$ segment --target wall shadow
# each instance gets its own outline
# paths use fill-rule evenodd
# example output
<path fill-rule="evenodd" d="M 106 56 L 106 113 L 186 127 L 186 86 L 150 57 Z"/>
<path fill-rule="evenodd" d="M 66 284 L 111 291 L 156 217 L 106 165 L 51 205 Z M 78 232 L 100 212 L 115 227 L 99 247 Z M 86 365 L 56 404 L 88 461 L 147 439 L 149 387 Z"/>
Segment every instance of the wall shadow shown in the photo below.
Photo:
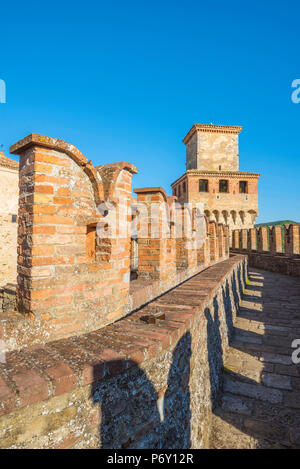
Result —
<path fill-rule="evenodd" d="M 223 351 L 221 333 L 220 331 L 219 306 L 215 297 L 212 310 L 210 308 L 206 308 L 204 312 L 207 322 L 207 355 L 209 367 L 210 389 L 210 396 L 212 407 L 213 408 L 217 405 L 220 395 L 220 391 L 222 387 L 221 379 L 224 365 L 223 360 Z"/>
<path fill-rule="evenodd" d="M 190 422 L 191 416 L 189 382 L 190 377 L 191 337 L 189 331 L 181 337 L 173 351 L 167 379 L 165 375 L 164 362 L 159 362 L 156 370 L 152 368 L 148 370 L 142 370 L 137 363 L 130 361 L 125 362 L 127 369 L 110 378 L 98 380 L 95 372 L 95 381 L 92 387 L 91 395 L 94 405 L 99 407 L 102 415 L 99 431 L 99 448 L 108 449 L 123 449 L 127 448 L 136 449 L 174 449 L 178 448 L 187 449 L 191 447 L 191 439 Z M 125 365 L 124 360 L 106 362 L 107 369 L 123 370 Z M 148 378 L 153 375 L 153 382 Z M 160 383 L 167 383 L 160 388 Z"/>
<path fill-rule="evenodd" d="M 290 408 L 286 403 L 296 399 L 292 385 L 293 379 L 300 380 L 300 369 L 290 361 L 292 331 L 289 337 L 285 337 L 284 327 L 280 326 L 280 322 L 285 316 L 293 318 L 293 314 L 285 311 L 272 312 L 272 308 L 266 309 L 266 297 L 272 293 L 265 291 L 264 274 L 251 272 L 251 282 L 262 282 L 263 286 L 247 284 L 243 298 L 245 302 L 238 310 L 237 318 L 245 319 L 245 329 L 243 329 L 244 321 L 240 322 L 240 327 L 234 327 L 232 336 L 230 340 L 230 357 L 228 366 L 224 366 L 223 379 L 223 390 L 219 405 L 213 409 L 215 415 L 213 433 L 210 447 L 227 449 L 234 448 L 254 448 L 259 449 L 300 448 L 300 408 L 296 410 L 297 402 Z M 238 275 L 237 280 L 233 282 L 233 300 L 237 305 L 238 293 L 237 286 L 245 273 L 241 271 Z M 249 331 L 246 327 L 250 319 Z M 219 322 L 214 321 L 216 327 Z M 218 336 L 218 332 L 213 333 Z"/>

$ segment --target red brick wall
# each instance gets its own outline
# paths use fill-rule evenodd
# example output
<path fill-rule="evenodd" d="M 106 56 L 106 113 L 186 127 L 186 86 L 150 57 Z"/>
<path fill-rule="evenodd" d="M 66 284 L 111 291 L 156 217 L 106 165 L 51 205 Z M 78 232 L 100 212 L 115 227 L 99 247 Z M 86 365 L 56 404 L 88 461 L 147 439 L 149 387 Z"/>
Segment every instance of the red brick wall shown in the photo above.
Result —
<path fill-rule="evenodd" d="M 117 208 L 117 218 L 122 215 L 122 204 L 129 206 L 131 199 L 131 181 L 134 168 L 124 164 L 103 166 L 97 172 L 78 151 L 64 151 L 67 144 L 49 138 L 45 143 L 41 135 L 28 142 L 18 143 L 12 150 L 20 155 L 20 191 L 19 212 L 18 279 L 17 299 L 19 311 L 38 322 L 42 320 L 46 331 L 44 340 L 72 335 L 95 329 L 121 317 L 126 313 L 129 291 L 129 257 L 130 243 L 128 235 L 111 239 L 95 236 L 96 224 L 100 221 L 107 224 L 107 218 L 102 216 L 97 209 L 98 204 L 108 198 L 114 202 Z M 97 242 L 91 252 L 91 242 Z"/>
<path fill-rule="evenodd" d="M 299 225 L 293 225 L 285 226 L 283 231 L 284 233 L 283 244 L 282 241 L 282 227 L 278 225 L 276 226 L 254 228 L 247 230 L 234 230 L 232 234 L 232 249 L 237 250 L 243 250 L 263 252 L 284 253 L 287 255 L 298 255 L 300 252 Z M 247 246 L 246 248 L 246 238 L 247 237 Z"/>
<path fill-rule="evenodd" d="M 298 254 L 300 253 L 299 240 L 299 226 L 297 225 L 290 225 L 290 226 L 284 228 L 284 231 L 285 253 L 289 255 Z"/>
<path fill-rule="evenodd" d="M 223 369 L 223 357 L 227 351 L 229 339 L 232 333 L 238 306 L 247 278 L 247 264 L 245 256 L 235 256 L 211 267 L 130 316 L 94 332 L 7 354 L 5 363 L 0 363 L 0 448 L 162 448 L 202 448 L 208 446 L 212 412 L 220 397 Z M 165 314 L 165 319 L 155 324 L 149 324 L 142 319 L 157 305 Z"/>
<path fill-rule="evenodd" d="M 260 227 L 257 232 L 258 242 L 258 251 L 261 252 L 265 252 L 269 250 L 268 247 L 268 228 L 266 227 Z"/>
<path fill-rule="evenodd" d="M 152 188 L 137 190 L 138 196 L 137 205 L 143 203 L 144 212 L 140 223 L 156 233 L 138 238 L 138 282 L 144 282 L 144 289 L 133 288 L 134 282 L 130 283 L 130 267 L 132 204 L 131 189 L 132 175 L 138 171 L 132 164 L 122 162 L 95 167 L 73 146 L 60 140 L 33 134 L 20 141 L 11 148 L 12 152 L 20 155 L 20 177 L 17 306 L 19 314 L 0 321 L 0 330 L 10 350 L 93 331 L 113 322 L 214 263 L 227 257 L 228 229 L 209 222 L 192 207 L 175 207 L 175 198 L 166 196 L 162 188 Z M 183 230 L 178 234 L 178 228 Z"/>
<path fill-rule="evenodd" d="M 281 226 L 272 226 L 274 227 L 270 227 L 269 234 L 269 241 L 270 251 L 274 253 L 281 253 L 282 251 L 282 230 Z"/>
<path fill-rule="evenodd" d="M 250 266 L 285 274 L 296 276 L 300 276 L 300 266 L 299 225 L 290 225 L 284 228 L 284 244 L 282 244 L 282 227 L 280 226 L 254 228 L 247 231 L 247 235 L 248 241 L 246 250 L 241 244 L 236 244 L 236 239 L 242 239 L 244 236 L 244 230 L 237 230 L 233 231 L 233 237 L 232 252 L 248 252 L 249 262 Z"/>
<path fill-rule="evenodd" d="M 148 188 L 144 189 L 136 189 L 135 191 L 138 195 L 137 200 L 138 204 L 144 204 L 147 210 L 148 224 L 148 232 L 147 236 L 140 236 L 138 239 L 138 275 L 139 279 L 148 280 L 158 279 L 163 282 L 168 279 L 173 280 L 176 274 L 176 266 L 174 254 L 175 252 L 175 241 L 171 236 L 171 231 L 167 223 L 168 215 L 168 200 L 163 189 L 157 188 Z M 166 226 L 169 228 L 166 232 Z"/>

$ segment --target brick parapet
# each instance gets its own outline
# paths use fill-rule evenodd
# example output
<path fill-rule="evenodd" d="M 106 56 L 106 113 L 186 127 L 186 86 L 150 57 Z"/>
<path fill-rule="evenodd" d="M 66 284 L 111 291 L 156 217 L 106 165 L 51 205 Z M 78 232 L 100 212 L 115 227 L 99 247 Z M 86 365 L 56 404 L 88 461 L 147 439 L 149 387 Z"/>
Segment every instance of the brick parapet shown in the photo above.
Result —
<path fill-rule="evenodd" d="M 147 306 L 115 323 L 98 330 L 80 336 L 58 340 L 43 346 L 30 347 L 19 352 L 11 352 L 6 355 L 6 363 L 0 365 L 0 434 L 6 423 L 6 416 L 12 422 L 21 421 L 28 412 L 32 415 L 40 412 L 38 419 L 45 422 L 54 405 L 57 409 L 59 395 L 65 400 L 73 399 L 73 407 L 76 414 L 70 414 L 73 424 L 72 428 L 82 425 L 78 435 L 85 439 L 85 445 L 90 444 L 82 432 L 96 409 L 90 403 L 92 390 L 107 383 L 112 390 L 114 381 L 123 378 L 132 368 L 146 369 L 150 365 L 156 370 L 161 357 L 172 352 L 181 339 L 188 333 L 193 337 L 191 369 L 200 366 L 198 344 L 200 331 L 206 330 L 207 322 L 212 320 L 207 316 L 214 299 L 219 302 L 220 311 L 228 307 L 227 302 L 221 303 L 224 294 L 232 296 L 231 305 L 235 304 L 233 295 L 240 295 L 246 283 L 246 271 L 245 256 L 235 256 L 209 268 Z M 49 427 L 44 431 L 42 426 L 36 426 L 27 434 L 25 430 L 27 424 L 25 420 L 21 430 L 25 436 L 19 444 L 15 434 L 20 430 L 18 424 L 13 425 L 13 439 L 10 444 L 10 432 L 0 437 L 1 447 L 29 447 L 33 445 L 48 447 L 54 444 L 59 435 L 54 432 L 50 442 Z M 140 320 L 159 307 L 165 314 L 165 320 L 153 325 Z M 78 409 L 83 406 L 86 415 L 82 424 L 78 421 Z M 56 424 L 62 432 L 68 432 L 67 423 L 63 419 Z M 223 339 L 223 353 L 226 353 L 226 342 L 231 331 L 228 330 Z M 219 312 L 219 320 L 223 323 L 225 316 Z M 197 436 L 192 434 L 193 444 L 196 444 Z M 237 285 L 238 291 L 232 292 L 233 285 Z M 214 392 L 220 387 L 216 380 Z M 106 410 L 102 403 L 102 413 Z M 231 310 L 234 320 L 235 311 Z M 118 439 L 115 444 L 121 444 Z M 147 375 L 152 378 L 150 371 Z"/>
<path fill-rule="evenodd" d="M 111 207 L 115 208 L 116 215 L 119 219 L 130 210 L 132 175 L 137 172 L 135 166 L 125 162 L 102 166 L 97 169 L 74 147 L 62 141 L 33 134 L 19 142 L 11 148 L 11 152 L 20 154 L 20 179 L 18 253 L 18 277 L 17 298 L 18 310 L 33 321 L 29 341 L 43 343 L 55 338 L 65 337 L 95 329 L 113 321 L 127 314 L 130 277 L 130 239 L 126 229 L 124 235 L 117 231 L 114 236 L 104 234 Z M 125 219 L 123 223 L 127 226 L 129 220 Z M 28 342 L 24 336 L 24 343 Z"/>
<path fill-rule="evenodd" d="M 261 252 L 266 252 L 269 250 L 268 243 L 268 228 L 266 227 L 260 227 L 257 232 L 258 244 L 258 251 Z"/>
<path fill-rule="evenodd" d="M 19 176 L 18 257 L 17 301 L 18 314 L 5 314 L 0 320 L 0 327 L 4 332 L 7 350 L 18 350 L 24 347 L 44 344 L 56 339 L 80 335 L 112 323 L 195 274 L 229 255 L 225 250 L 225 231 L 221 226 L 211 234 L 207 229 L 208 223 L 203 214 L 190 207 L 185 210 L 176 203 L 176 197 L 167 197 L 164 190 L 158 186 L 135 190 L 138 196 L 134 201 L 131 195 L 132 176 L 137 172 L 136 166 L 123 161 L 116 163 L 94 167 L 80 151 L 66 142 L 48 137 L 32 134 L 11 147 L 11 153 L 20 154 Z M 149 285 L 130 293 L 131 238 L 130 229 L 132 218 L 131 211 L 133 202 L 139 211 L 141 204 L 146 211 L 141 221 L 151 230 L 157 230 L 151 236 L 138 238 L 138 279 L 150 281 Z M 112 213 L 118 221 L 115 234 L 110 232 L 110 219 Z M 177 227 L 183 229 L 183 235 L 178 236 Z M 182 219 L 180 224 L 177 218 L 179 212 Z M 123 235 L 121 226 L 126 228 Z"/>
<path fill-rule="evenodd" d="M 300 254 L 300 239 L 299 235 L 300 229 L 300 224 L 292 224 L 284 227 L 278 225 L 272 226 L 255 228 L 246 230 L 234 230 L 232 233 L 232 244 L 231 246 L 232 250 L 239 251 L 244 250 L 246 245 L 246 237 L 247 239 L 247 252 L 255 251 L 265 253 L 269 252 L 276 253 L 283 253 L 286 255 L 291 256 Z"/>
<path fill-rule="evenodd" d="M 298 254 L 300 254 L 299 237 L 299 225 L 290 225 L 285 227 L 284 228 L 284 241 L 285 253 L 289 255 Z"/>
<path fill-rule="evenodd" d="M 249 266 L 273 272 L 291 276 L 300 277 L 300 255 L 287 256 L 283 254 L 277 253 L 266 253 L 250 252 L 248 255 Z"/>
<path fill-rule="evenodd" d="M 279 273 L 283 273 L 289 275 L 300 276 L 300 257 L 299 224 L 295 224 L 283 227 L 279 225 L 275 226 L 255 228 L 247 230 L 247 251 L 243 249 L 241 243 L 236 243 L 237 239 L 241 240 L 244 235 L 244 230 L 237 230 L 233 231 L 231 251 L 235 253 L 243 253 L 247 252 L 250 266 L 264 269 Z"/>
<path fill-rule="evenodd" d="M 271 227 L 270 226 L 269 233 L 269 243 L 270 251 L 274 253 L 281 253 L 283 252 L 282 233 L 282 227 L 279 225 Z"/>

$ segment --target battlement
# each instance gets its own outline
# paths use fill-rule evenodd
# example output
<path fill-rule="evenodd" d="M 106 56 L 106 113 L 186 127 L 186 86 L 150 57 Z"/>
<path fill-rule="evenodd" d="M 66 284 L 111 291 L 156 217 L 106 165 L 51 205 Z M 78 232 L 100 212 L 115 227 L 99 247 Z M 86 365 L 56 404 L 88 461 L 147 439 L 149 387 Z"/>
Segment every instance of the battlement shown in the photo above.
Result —
<path fill-rule="evenodd" d="M 227 258 L 229 254 L 229 231 L 226 225 L 207 220 L 203 212 L 195 205 L 183 206 L 177 202 L 176 197 L 167 197 L 165 191 L 159 187 L 136 189 L 137 199 L 131 198 L 132 178 L 138 168 L 127 162 L 119 162 L 95 167 L 76 147 L 61 140 L 35 134 L 31 134 L 11 147 L 11 152 L 20 155 L 19 182 L 18 247 L 16 301 L 16 312 L 12 315 L 7 311 L 0 321 L 3 339 L 11 350 L 86 333 L 100 328 L 112 323 L 211 265 Z M 6 304 L 14 304 L 12 296 L 5 294 L 9 299 Z"/>
<path fill-rule="evenodd" d="M 209 347 L 215 340 L 213 323 L 221 324 L 219 333 L 225 349 L 232 330 L 232 325 L 247 277 L 246 256 L 229 256 L 229 227 L 205 216 L 201 204 L 180 204 L 174 196 L 168 197 L 162 187 L 135 188 L 136 200 L 132 196 L 132 179 L 137 170 L 136 166 L 124 161 L 95 167 L 77 148 L 61 140 L 32 134 L 11 147 L 12 153 L 20 155 L 19 178 L 17 261 L 17 285 L 9 284 L 0 291 L 0 447 L 48 448 L 91 447 L 166 447 L 170 432 L 175 424 L 185 447 L 206 447 L 209 434 L 192 429 L 189 435 L 185 421 L 188 410 L 184 401 L 177 412 L 178 400 L 187 395 L 189 388 L 201 384 L 201 393 L 196 393 L 191 411 L 204 428 L 209 428 L 212 405 L 220 390 L 222 368 L 218 352 Z M 165 397 L 170 409 L 165 412 L 161 403 Z M 204 402 L 205 411 L 199 415 L 198 408 Z M 209 367 L 214 367 L 214 377 L 210 374 Z M 178 396 L 168 402 L 170 395 Z"/>
<path fill-rule="evenodd" d="M 249 257 L 249 262 L 251 266 L 295 276 L 300 276 L 300 224 L 265 226 L 250 229 L 234 230 L 232 233 L 232 252 L 236 252 L 247 253 Z"/>

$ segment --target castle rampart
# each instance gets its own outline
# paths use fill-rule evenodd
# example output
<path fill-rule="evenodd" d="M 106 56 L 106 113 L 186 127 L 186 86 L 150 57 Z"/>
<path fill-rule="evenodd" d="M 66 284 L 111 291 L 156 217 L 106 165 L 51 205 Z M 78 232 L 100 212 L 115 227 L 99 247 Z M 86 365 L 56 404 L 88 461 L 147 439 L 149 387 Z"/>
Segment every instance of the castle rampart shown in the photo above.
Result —
<path fill-rule="evenodd" d="M 195 205 L 183 206 L 177 203 L 175 197 L 167 197 L 163 189 L 159 188 L 136 189 L 137 199 L 132 200 L 131 194 L 132 176 L 138 171 L 131 163 L 121 162 L 95 167 L 73 146 L 64 141 L 39 135 L 32 134 L 11 147 L 11 152 L 20 155 L 18 230 L 17 286 L 2 288 L 2 309 L 8 313 L 0 319 L 0 326 L 7 350 L 14 350 L 92 331 L 114 322 L 211 265 L 228 257 L 229 230 L 211 221 L 208 226 L 204 214 Z M 133 235 L 135 236 L 137 275 L 136 281 L 131 279 L 131 272 Z M 15 304 L 15 313 L 7 311 Z M 134 223 L 139 232 L 133 234 Z"/>
<path fill-rule="evenodd" d="M 75 337 L 53 341 L 43 346 L 28 347 L 19 352 L 7 353 L 5 364 L 0 364 L 0 448 L 169 448 L 208 448 L 212 410 L 218 399 L 221 388 L 224 356 L 232 330 L 238 306 L 247 276 L 246 256 L 234 256 L 207 269 L 133 314 L 99 330 Z M 153 324 L 147 321 L 152 312 L 159 309 L 165 317 Z"/>
<path fill-rule="evenodd" d="M 137 199 L 131 197 L 132 177 L 138 169 L 130 163 L 120 162 L 96 167 L 72 145 L 58 139 L 32 134 L 11 147 L 11 153 L 20 155 L 19 182 L 17 285 L 3 288 L 1 292 L 0 343 L 0 448 L 77 448 L 102 447 L 121 448 L 160 447 L 206 447 L 208 439 L 211 410 L 220 390 L 222 370 L 222 354 L 226 350 L 236 312 L 247 275 L 245 256 L 229 257 L 229 227 L 207 219 L 198 204 L 180 205 L 175 197 L 167 197 L 163 189 L 158 187 L 136 189 Z"/>
<path fill-rule="evenodd" d="M 232 252 L 248 254 L 249 266 L 295 276 L 300 276 L 300 243 L 299 238 L 300 224 L 295 225 L 281 226 L 277 225 L 273 226 L 255 228 L 247 230 L 234 230 L 232 234 Z M 245 242 L 247 236 L 247 244 Z"/>

